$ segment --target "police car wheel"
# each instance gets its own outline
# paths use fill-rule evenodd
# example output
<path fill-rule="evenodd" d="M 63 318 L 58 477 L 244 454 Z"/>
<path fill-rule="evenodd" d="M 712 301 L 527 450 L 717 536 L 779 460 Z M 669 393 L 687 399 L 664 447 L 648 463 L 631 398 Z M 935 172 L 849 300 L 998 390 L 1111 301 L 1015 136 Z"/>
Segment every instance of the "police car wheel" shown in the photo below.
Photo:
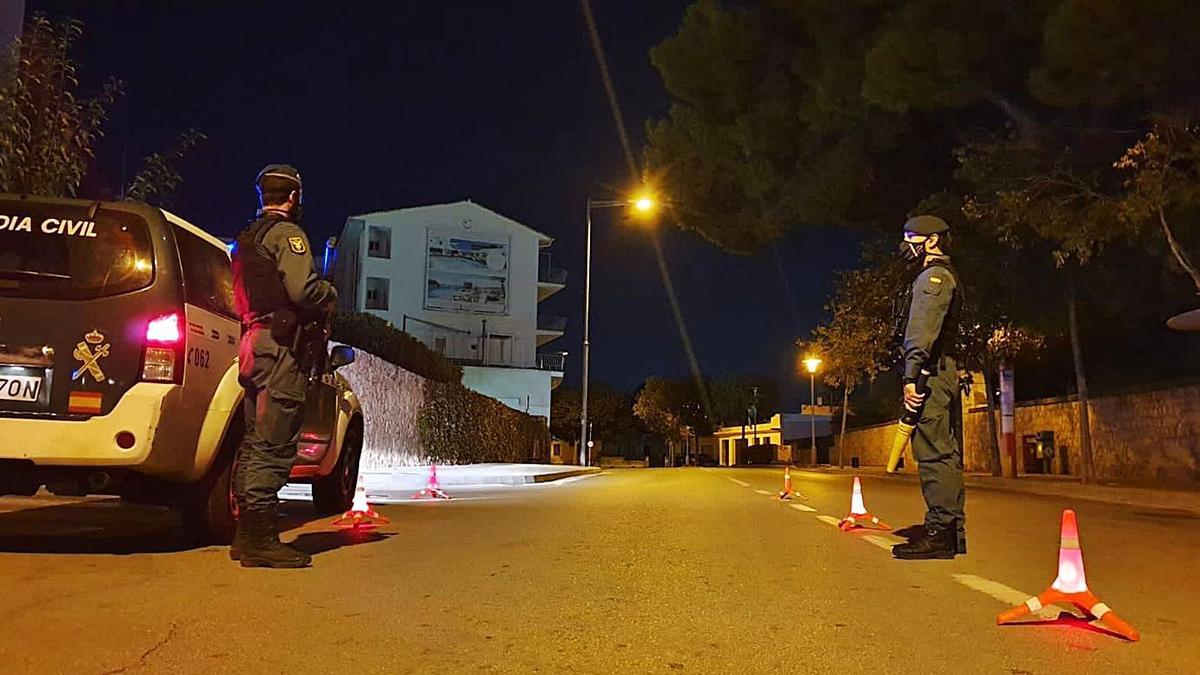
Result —
<path fill-rule="evenodd" d="M 180 507 L 185 533 L 191 538 L 204 543 L 222 545 L 231 542 L 236 528 L 236 516 L 230 497 L 232 484 L 233 462 L 226 459 L 207 476 L 202 480 L 188 488 L 188 493 Z"/>
<path fill-rule="evenodd" d="M 362 447 L 362 433 L 361 424 L 356 420 L 348 427 L 339 458 L 332 472 L 327 476 L 314 480 L 312 492 L 314 506 L 319 514 L 326 515 L 341 513 L 351 508 L 357 483 Z"/>

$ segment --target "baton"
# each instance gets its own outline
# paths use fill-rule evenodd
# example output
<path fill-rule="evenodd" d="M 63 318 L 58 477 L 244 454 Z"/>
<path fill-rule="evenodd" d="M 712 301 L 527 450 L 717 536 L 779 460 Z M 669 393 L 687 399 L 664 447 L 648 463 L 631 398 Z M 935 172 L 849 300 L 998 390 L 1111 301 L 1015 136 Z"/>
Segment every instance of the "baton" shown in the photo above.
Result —
<path fill-rule="evenodd" d="M 931 373 L 923 367 L 915 383 L 916 390 L 925 397 L 915 410 L 905 406 L 905 411 L 897 424 L 886 468 L 886 473 L 895 473 L 905 448 L 909 443 L 923 412 L 929 393 L 927 383 Z"/>

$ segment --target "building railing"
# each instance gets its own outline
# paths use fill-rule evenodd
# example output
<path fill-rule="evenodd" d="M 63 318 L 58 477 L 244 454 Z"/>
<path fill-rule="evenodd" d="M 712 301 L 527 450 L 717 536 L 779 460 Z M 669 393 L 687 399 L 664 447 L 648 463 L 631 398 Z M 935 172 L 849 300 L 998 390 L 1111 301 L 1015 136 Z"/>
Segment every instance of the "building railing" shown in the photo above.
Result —
<path fill-rule="evenodd" d="M 537 328 L 542 331 L 559 332 L 565 332 L 567 324 L 567 318 L 565 317 L 539 314 L 537 318 Z"/>
<path fill-rule="evenodd" d="M 538 271 L 538 281 L 542 283 L 548 283 L 552 284 L 565 285 L 567 280 L 567 270 L 558 268 L 551 267 L 547 265 L 541 265 Z"/>
<path fill-rule="evenodd" d="M 551 353 L 537 353 L 537 368 L 541 370 L 546 370 L 560 372 L 565 371 L 565 363 L 567 352 L 553 352 Z"/>

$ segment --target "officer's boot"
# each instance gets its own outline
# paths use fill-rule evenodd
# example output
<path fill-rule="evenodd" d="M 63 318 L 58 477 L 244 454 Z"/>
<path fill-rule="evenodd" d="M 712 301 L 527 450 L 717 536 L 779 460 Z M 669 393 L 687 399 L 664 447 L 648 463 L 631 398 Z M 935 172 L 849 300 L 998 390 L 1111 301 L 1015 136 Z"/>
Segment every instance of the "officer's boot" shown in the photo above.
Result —
<path fill-rule="evenodd" d="M 311 565 L 312 560 L 310 555 L 283 544 L 279 540 L 275 520 L 276 508 L 243 511 L 239 522 L 245 522 L 246 536 L 240 549 L 240 562 L 243 567 L 300 568 Z"/>
<path fill-rule="evenodd" d="M 965 531 L 965 529 L 956 529 L 956 538 L 957 546 L 956 553 L 959 555 L 965 555 L 967 552 L 967 541 Z M 956 527 L 959 525 L 956 522 Z"/>
<path fill-rule="evenodd" d="M 236 561 L 240 560 L 242 547 L 244 547 L 247 536 L 247 528 L 243 518 L 237 516 L 235 532 L 232 541 L 230 545 L 229 556 L 231 560 Z M 238 504 L 238 514 L 243 514 L 248 510 L 243 502 L 239 499 Z"/>
<path fill-rule="evenodd" d="M 234 535 L 230 545 L 229 556 L 231 560 L 236 561 L 241 560 L 241 550 L 245 547 L 248 536 L 247 532 L 248 526 L 244 515 L 238 518 Z M 245 514 L 244 510 L 240 513 Z"/>
<path fill-rule="evenodd" d="M 909 560 L 936 559 L 953 559 L 958 551 L 956 529 L 953 524 L 948 527 L 927 526 L 927 536 L 910 542 L 893 546 L 892 553 L 895 558 Z"/>

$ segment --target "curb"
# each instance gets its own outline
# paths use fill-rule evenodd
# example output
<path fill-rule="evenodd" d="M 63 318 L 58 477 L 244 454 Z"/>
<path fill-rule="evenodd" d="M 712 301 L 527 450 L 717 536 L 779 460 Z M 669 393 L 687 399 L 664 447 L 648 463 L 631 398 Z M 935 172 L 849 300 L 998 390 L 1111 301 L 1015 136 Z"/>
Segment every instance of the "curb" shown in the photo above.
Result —
<path fill-rule="evenodd" d="M 1065 489 L 1059 490 L 1045 490 L 1035 484 L 1016 484 L 1000 482 L 993 479 L 967 474 L 964 478 L 964 485 L 971 488 L 1046 498 L 1065 499 L 1150 510 L 1166 511 L 1200 518 L 1200 506 L 1182 505 L 1171 500 L 1139 499 L 1150 495 L 1143 494 L 1123 495 L 1088 494 L 1079 482 L 1060 482 Z M 800 467 L 796 471 L 824 475 L 856 475 L 867 477 L 916 482 L 919 477 L 914 473 L 887 474 L 880 469 L 867 467 L 857 472 L 849 469 L 824 470 Z M 1118 488 L 1113 490 L 1144 490 L 1145 488 Z M 1200 499 L 1199 495 L 1191 500 Z"/>
<path fill-rule="evenodd" d="M 461 487 L 507 485 L 521 485 L 546 483 L 578 476 L 601 473 L 601 469 L 593 467 L 581 468 L 554 472 L 519 474 L 502 474 L 466 476 L 462 477 L 439 475 L 439 482 L 444 487 Z M 414 473 L 400 474 L 413 477 L 414 486 L 424 485 L 424 474 Z M 384 471 L 363 471 L 364 475 L 377 475 L 394 476 L 398 475 Z"/>

